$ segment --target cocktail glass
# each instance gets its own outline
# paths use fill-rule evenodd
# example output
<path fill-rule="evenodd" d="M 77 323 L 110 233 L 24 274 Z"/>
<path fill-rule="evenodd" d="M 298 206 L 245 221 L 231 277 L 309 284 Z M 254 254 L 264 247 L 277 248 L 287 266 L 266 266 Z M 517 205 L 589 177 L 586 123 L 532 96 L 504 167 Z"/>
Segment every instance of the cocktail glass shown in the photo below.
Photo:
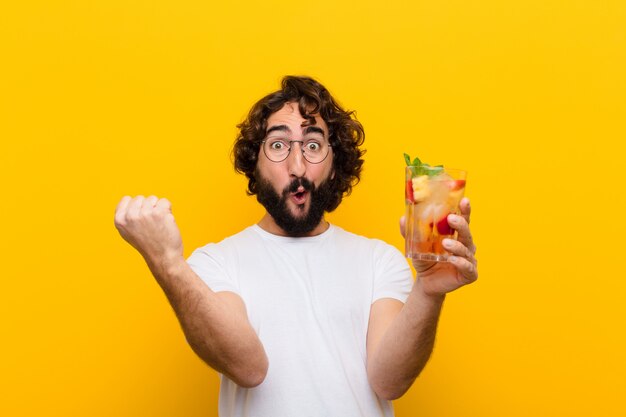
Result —
<path fill-rule="evenodd" d="M 445 238 L 457 239 L 457 232 L 448 225 L 447 217 L 450 213 L 459 214 L 459 203 L 463 197 L 466 183 L 466 171 L 455 169 L 428 168 L 422 167 L 406 166 L 405 186 L 406 208 L 405 247 L 406 257 L 416 260 L 446 262 L 450 254 L 444 248 L 441 241 Z"/>

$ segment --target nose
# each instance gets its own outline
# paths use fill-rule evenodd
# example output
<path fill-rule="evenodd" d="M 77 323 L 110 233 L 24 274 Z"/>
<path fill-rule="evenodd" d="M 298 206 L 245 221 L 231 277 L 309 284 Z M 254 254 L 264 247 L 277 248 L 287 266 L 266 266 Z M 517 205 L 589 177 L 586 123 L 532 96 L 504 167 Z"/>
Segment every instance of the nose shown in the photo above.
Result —
<path fill-rule="evenodd" d="M 288 167 L 290 176 L 303 177 L 306 172 L 306 162 L 302 150 L 302 143 L 295 141 L 291 143 L 291 149 L 287 159 Z"/>

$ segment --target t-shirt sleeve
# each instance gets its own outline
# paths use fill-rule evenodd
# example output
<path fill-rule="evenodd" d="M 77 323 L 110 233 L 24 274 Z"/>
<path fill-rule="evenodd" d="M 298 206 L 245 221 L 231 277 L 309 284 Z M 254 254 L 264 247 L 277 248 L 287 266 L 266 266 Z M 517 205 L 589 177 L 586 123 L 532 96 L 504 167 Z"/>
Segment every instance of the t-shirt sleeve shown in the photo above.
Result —
<path fill-rule="evenodd" d="M 216 244 L 208 244 L 206 246 L 196 249 L 186 261 L 191 268 L 207 285 L 213 292 L 230 291 L 239 294 L 239 289 L 234 279 L 233 274 L 229 272 L 225 262 L 225 258 Z"/>
<path fill-rule="evenodd" d="M 413 276 L 410 268 L 406 260 L 400 251 L 394 247 L 386 243 L 379 241 L 376 247 L 373 259 L 375 275 L 372 302 L 382 298 L 391 298 L 396 299 L 404 303 L 408 297 L 413 284 Z"/>

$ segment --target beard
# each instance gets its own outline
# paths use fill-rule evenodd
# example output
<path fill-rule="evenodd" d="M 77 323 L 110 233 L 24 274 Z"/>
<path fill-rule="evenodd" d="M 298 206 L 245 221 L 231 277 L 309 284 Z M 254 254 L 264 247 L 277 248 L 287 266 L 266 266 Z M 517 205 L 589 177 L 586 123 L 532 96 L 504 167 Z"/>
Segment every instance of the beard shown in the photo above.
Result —
<path fill-rule="evenodd" d="M 332 197 L 332 190 L 329 181 L 325 180 L 317 187 L 311 182 L 305 178 L 296 178 L 279 194 L 268 180 L 262 177 L 257 170 L 257 199 L 265 208 L 272 217 L 278 226 L 289 236 L 294 237 L 301 237 L 306 235 L 316 228 L 320 223 Z M 290 194 L 296 192 L 301 185 L 309 194 L 309 207 L 307 212 L 304 204 L 298 205 L 299 216 L 293 215 L 287 204 Z"/>

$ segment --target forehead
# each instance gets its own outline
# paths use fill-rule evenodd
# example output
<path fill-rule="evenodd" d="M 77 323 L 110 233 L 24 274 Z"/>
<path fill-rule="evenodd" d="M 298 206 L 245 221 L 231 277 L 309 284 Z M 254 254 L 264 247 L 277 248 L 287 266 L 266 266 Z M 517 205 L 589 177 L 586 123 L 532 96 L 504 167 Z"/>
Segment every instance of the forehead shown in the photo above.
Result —
<path fill-rule="evenodd" d="M 267 127 L 268 131 L 271 127 L 278 126 L 286 126 L 290 131 L 295 132 L 304 130 L 310 124 L 308 120 L 302 117 L 297 103 L 288 102 L 279 110 L 269 116 L 267 120 Z M 317 114 L 315 114 L 315 126 L 322 128 L 328 134 L 328 129 L 324 120 Z"/>

